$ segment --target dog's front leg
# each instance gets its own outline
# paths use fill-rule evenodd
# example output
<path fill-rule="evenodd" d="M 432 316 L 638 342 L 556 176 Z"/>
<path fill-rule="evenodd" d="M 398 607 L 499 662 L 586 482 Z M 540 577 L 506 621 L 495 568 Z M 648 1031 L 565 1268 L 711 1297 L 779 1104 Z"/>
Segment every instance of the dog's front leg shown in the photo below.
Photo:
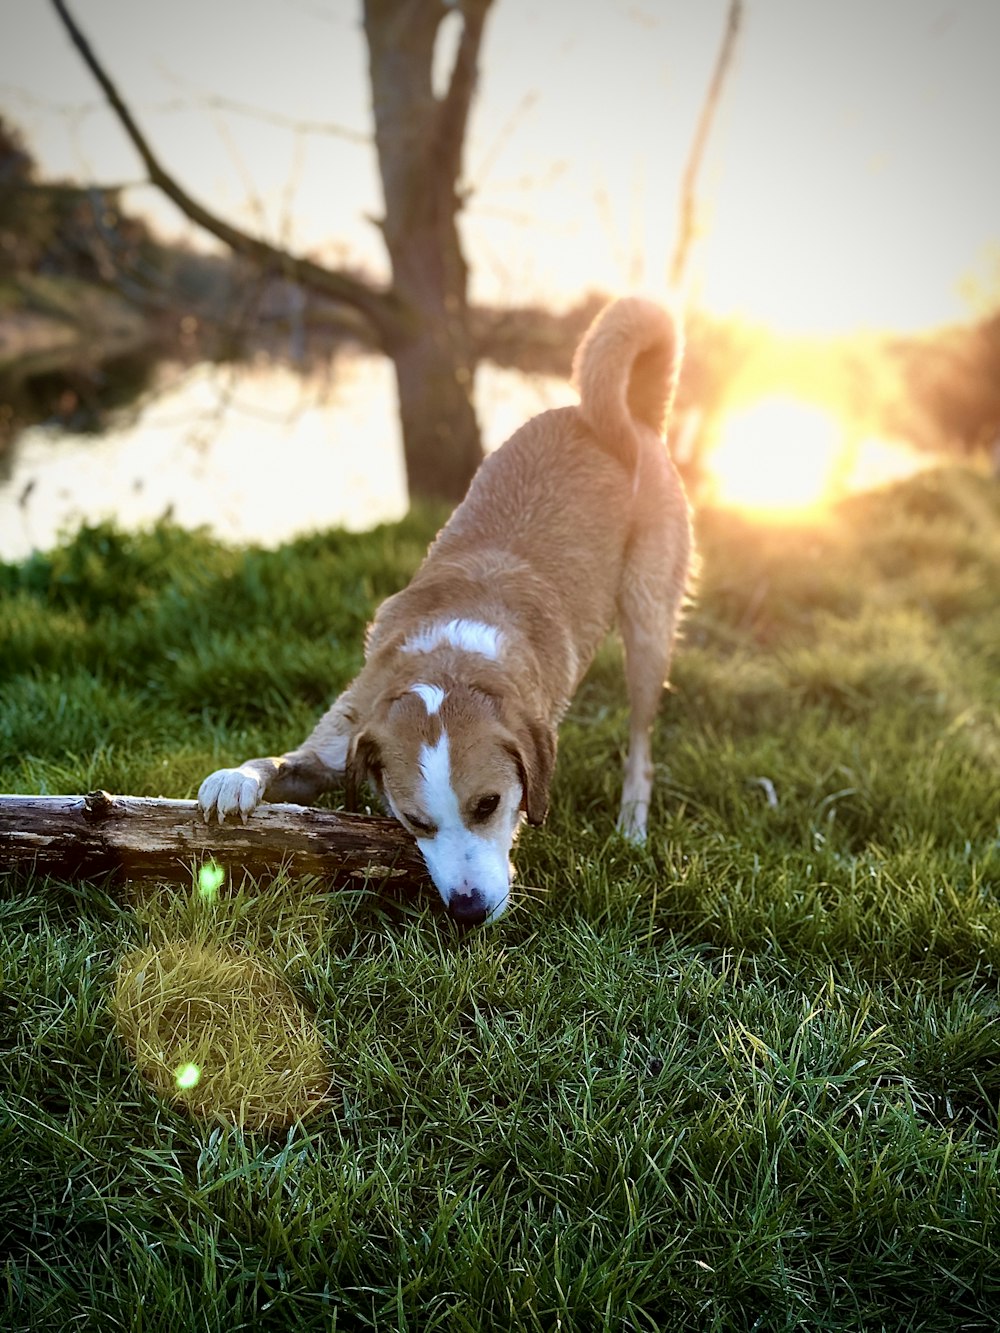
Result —
<path fill-rule="evenodd" d="M 230 815 L 238 814 L 244 823 L 262 801 L 289 801 L 309 805 L 323 792 L 336 785 L 343 778 L 350 740 L 356 717 L 351 701 L 350 688 L 337 699 L 301 746 L 278 757 L 261 757 L 249 760 L 234 768 L 223 768 L 206 777 L 199 788 L 198 801 L 206 824 L 215 814 L 221 824 Z"/>

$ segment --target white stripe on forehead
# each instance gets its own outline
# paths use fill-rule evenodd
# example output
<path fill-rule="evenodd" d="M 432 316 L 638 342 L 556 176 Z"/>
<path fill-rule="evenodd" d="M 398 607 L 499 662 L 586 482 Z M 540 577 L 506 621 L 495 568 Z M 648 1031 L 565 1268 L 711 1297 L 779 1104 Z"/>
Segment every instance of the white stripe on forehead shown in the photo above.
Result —
<path fill-rule="evenodd" d="M 425 705 L 428 715 L 433 716 L 438 712 L 445 698 L 445 690 L 436 684 L 416 683 L 410 687 L 409 692 L 418 695 Z"/>
<path fill-rule="evenodd" d="M 497 627 L 478 621 L 459 618 L 434 623 L 412 634 L 403 644 L 403 651 L 411 653 L 426 653 L 442 646 L 449 646 L 495 660 L 499 658 L 504 636 Z"/>
<path fill-rule="evenodd" d="M 451 784 L 450 752 L 447 732 L 443 730 L 435 745 L 422 744 L 419 760 L 419 768 L 421 775 L 421 802 L 428 817 L 440 830 L 462 824 L 460 805 Z"/>

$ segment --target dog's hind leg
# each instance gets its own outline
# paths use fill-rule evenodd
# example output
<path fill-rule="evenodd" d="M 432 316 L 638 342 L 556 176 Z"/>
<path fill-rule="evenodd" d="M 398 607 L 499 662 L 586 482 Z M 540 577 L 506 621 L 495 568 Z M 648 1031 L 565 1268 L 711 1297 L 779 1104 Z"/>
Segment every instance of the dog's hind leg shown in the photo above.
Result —
<path fill-rule="evenodd" d="M 349 745 L 356 718 L 349 687 L 324 715 L 308 738 L 297 749 L 276 757 L 262 757 L 246 761 L 238 767 L 217 770 L 203 781 L 198 791 L 198 802 L 207 823 L 215 813 L 220 823 L 229 815 L 237 813 L 244 822 L 262 801 L 289 801 L 310 805 L 321 793 L 336 785 L 344 775 Z"/>
<path fill-rule="evenodd" d="M 665 513 L 658 524 L 635 536 L 627 558 L 617 604 L 619 625 L 625 648 L 627 685 L 630 705 L 630 729 L 618 828 L 629 840 L 640 843 L 645 840 L 654 772 L 651 742 L 652 729 L 669 672 L 675 634 L 686 587 L 689 545 L 686 523 L 672 525 Z"/>

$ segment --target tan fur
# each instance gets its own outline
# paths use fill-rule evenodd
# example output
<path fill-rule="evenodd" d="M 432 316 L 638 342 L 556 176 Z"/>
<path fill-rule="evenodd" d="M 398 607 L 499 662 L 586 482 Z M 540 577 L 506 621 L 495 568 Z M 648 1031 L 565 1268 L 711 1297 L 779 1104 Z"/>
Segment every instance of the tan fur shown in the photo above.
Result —
<path fill-rule="evenodd" d="M 691 543 L 689 516 L 684 491 L 658 431 L 672 400 L 681 352 L 673 322 L 659 306 L 631 298 L 608 306 L 585 337 L 575 361 L 581 405 L 543 413 L 527 423 L 481 465 L 466 497 L 437 537 L 409 586 L 382 603 L 368 632 L 365 667 L 301 746 L 279 759 L 259 759 L 207 778 L 198 795 L 206 814 L 249 813 L 260 799 L 312 799 L 347 773 L 350 781 L 371 777 L 403 820 L 422 787 L 421 756 L 447 732 L 453 787 L 460 804 L 519 783 L 524 811 L 532 823 L 544 819 L 555 756 L 557 726 L 608 628 L 617 618 L 625 644 L 632 719 L 619 826 L 629 837 L 644 837 L 652 773 L 649 734 L 667 673 L 676 624 L 687 583 Z M 453 620 L 496 626 L 504 642 L 498 662 L 443 641 L 430 652 L 406 651 L 413 638 Z M 432 716 L 412 688 L 427 681 L 445 690 L 440 710 Z"/>

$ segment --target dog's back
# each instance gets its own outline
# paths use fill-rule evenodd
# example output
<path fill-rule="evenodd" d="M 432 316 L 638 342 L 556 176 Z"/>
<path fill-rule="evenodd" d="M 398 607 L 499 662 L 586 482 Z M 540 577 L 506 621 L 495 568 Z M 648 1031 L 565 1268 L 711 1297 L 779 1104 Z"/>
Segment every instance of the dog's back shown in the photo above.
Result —
<path fill-rule="evenodd" d="M 533 549 L 567 518 L 588 520 L 587 535 L 598 536 L 588 526 L 606 512 L 612 526 L 622 527 L 622 505 L 634 487 L 645 446 L 660 457 L 665 451 L 661 432 L 675 392 L 683 344 L 673 318 L 660 306 L 639 298 L 624 298 L 613 303 L 597 318 L 580 345 L 574 361 L 574 379 L 580 392 L 580 406 L 543 412 L 525 424 L 481 466 L 465 500 L 440 535 L 435 549 L 443 550 L 457 534 L 474 530 L 482 542 L 517 543 L 524 532 Z M 582 502 L 587 513 L 567 513 L 575 502 Z M 594 448 L 614 464 L 609 468 Z"/>
<path fill-rule="evenodd" d="M 660 432 L 676 383 L 681 344 L 673 319 L 659 306 L 635 297 L 614 302 L 595 322 L 578 351 L 574 369 L 581 396 L 580 406 L 549 410 L 530 420 L 482 464 L 466 497 L 432 545 L 427 562 L 401 597 L 405 601 L 433 596 L 425 583 L 464 574 L 468 604 L 457 613 L 485 618 L 501 614 L 494 603 L 507 601 L 512 580 L 522 607 L 544 596 L 548 632 L 558 635 L 560 625 L 571 626 L 579 665 L 572 689 L 614 619 L 628 544 L 637 521 L 656 508 L 663 524 L 687 524 L 687 505 Z"/>

